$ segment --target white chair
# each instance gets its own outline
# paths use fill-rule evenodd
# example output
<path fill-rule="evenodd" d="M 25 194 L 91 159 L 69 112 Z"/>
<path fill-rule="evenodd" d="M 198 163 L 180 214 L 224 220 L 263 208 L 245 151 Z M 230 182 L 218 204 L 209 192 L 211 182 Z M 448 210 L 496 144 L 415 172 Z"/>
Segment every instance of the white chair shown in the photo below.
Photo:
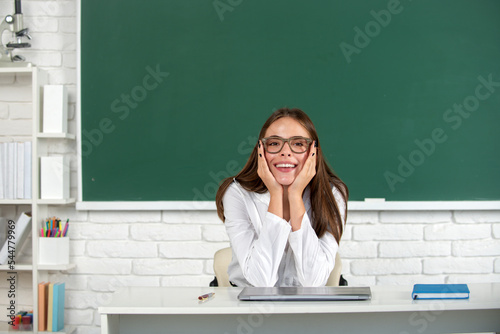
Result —
<path fill-rule="evenodd" d="M 339 254 L 337 251 L 336 255 L 335 264 L 333 269 L 327 281 L 326 286 L 339 286 L 340 281 L 341 277 L 342 267 L 342 262 Z"/>
<path fill-rule="evenodd" d="M 214 271 L 219 287 L 230 287 L 229 279 L 227 271 L 232 258 L 232 249 L 229 247 L 218 250 L 214 256 Z M 340 279 L 341 275 L 342 265 L 341 259 L 338 251 L 336 255 L 335 265 L 327 281 L 326 286 L 339 286 Z"/>
<path fill-rule="evenodd" d="M 232 251 L 231 247 L 226 247 L 228 248 L 223 248 L 217 251 L 214 256 L 214 272 L 217 279 L 218 285 L 220 287 L 230 287 L 229 278 L 227 270 L 232 258 Z"/>

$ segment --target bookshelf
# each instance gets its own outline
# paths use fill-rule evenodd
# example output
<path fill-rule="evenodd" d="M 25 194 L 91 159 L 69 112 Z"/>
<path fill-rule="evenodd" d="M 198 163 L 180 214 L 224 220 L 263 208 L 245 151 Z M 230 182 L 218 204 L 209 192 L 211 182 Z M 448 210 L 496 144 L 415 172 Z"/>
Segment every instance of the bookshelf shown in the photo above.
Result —
<path fill-rule="evenodd" d="M 1 323 L 0 324 L 0 333 L 5 334 L 19 333 L 20 334 L 31 334 L 36 333 L 32 330 L 10 330 L 9 332 L 9 326 L 7 323 L 3 322 Z M 72 326 L 67 326 L 69 327 L 65 327 L 62 331 L 56 332 L 54 333 L 65 334 L 70 334 L 74 332 L 75 328 Z M 38 333 L 53 333 L 55 332 L 38 331 Z"/>
<path fill-rule="evenodd" d="M 23 135 L 18 138 L 14 135 L 3 139 L 15 141 L 31 141 L 32 145 L 31 160 L 32 160 L 31 175 L 32 182 L 31 187 L 31 199 L 0 199 L 0 208 L 3 206 L 16 207 L 16 211 L 31 211 L 32 215 L 31 226 L 31 239 L 32 255 L 30 260 L 25 260 L 21 263 L 16 263 L 15 269 L 11 270 L 8 265 L 0 265 L 0 272 L 16 272 L 20 275 L 31 272 L 31 287 L 17 286 L 19 290 L 29 290 L 32 296 L 33 322 L 32 329 L 28 331 L 16 330 L 15 333 L 46 333 L 38 331 L 38 282 L 47 281 L 49 272 L 58 271 L 66 271 L 74 268 L 75 264 L 61 265 L 38 265 L 39 228 L 41 221 L 47 217 L 55 215 L 51 212 L 55 206 L 72 205 L 76 202 L 74 198 L 62 199 L 40 199 L 40 157 L 49 155 L 48 147 L 54 140 L 75 141 L 76 135 L 69 133 L 62 133 L 48 134 L 42 132 L 42 108 L 43 86 L 48 83 L 46 72 L 34 66 L 26 67 L 0 67 L 0 76 L 14 76 L 15 82 L 19 82 L 23 84 L 13 84 L 14 89 L 23 89 L 31 91 L 31 101 L 22 103 L 31 103 L 32 109 L 32 127 L 30 136 Z M 12 332 L 7 323 L 2 320 L 0 324 L 0 334 Z M 66 326 L 60 333 L 73 333 L 75 328 Z M 17 217 L 10 217 L 10 219 L 17 219 Z"/>

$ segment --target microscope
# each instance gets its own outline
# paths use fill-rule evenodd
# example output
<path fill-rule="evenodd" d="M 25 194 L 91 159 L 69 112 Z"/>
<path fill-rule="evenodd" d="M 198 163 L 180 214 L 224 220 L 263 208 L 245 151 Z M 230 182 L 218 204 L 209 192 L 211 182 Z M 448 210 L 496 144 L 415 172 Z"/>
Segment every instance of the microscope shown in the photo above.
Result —
<path fill-rule="evenodd" d="M 21 9 L 21 0 L 15 0 L 15 14 L 6 16 L 0 25 L 0 67 L 17 66 L 30 66 L 30 63 L 26 63 L 24 57 L 19 55 L 13 55 L 13 50 L 17 48 L 26 48 L 31 47 L 30 43 L 23 42 L 23 38 L 25 37 L 31 40 L 31 36 L 29 34 L 29 28 L 24 28 L 23 21 L 23 17 Z M 3 34 L 7 29 L 12 35 L 14 42 L 3 43 Z"/>

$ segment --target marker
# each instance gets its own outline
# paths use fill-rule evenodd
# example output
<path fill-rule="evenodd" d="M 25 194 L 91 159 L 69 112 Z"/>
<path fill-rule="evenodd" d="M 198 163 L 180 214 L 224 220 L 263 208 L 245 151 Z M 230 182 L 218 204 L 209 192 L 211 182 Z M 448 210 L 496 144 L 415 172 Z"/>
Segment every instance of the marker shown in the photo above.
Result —
<path fill-rule="evenodd" d="M 209 293 L 202 295 L 198 297 L 198 300 L 203 301 L 204 301 L 214 296 L 215 294 L 216 293 L 213 292 Z"/>
<path fill-rule="evenodd" d="M 65 237 L 67 233 L 67 231 L 69 224 L 69 219 L 67 219 L 67 222 L 66 222 L 62 236 Z"/>

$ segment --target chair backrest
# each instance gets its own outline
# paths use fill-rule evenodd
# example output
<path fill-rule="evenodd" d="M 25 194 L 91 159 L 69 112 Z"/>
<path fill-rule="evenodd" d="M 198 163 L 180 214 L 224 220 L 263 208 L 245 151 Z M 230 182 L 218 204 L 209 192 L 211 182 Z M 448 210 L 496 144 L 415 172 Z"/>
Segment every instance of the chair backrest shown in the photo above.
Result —
<path fill-rule="evenodd" d="M 232 249 L 229 247 L 218 250 L 214 256 L 214 271 L 219 287 L 230 287 L 229 279 L 227 271 L 232 258 Z M 342 264 L 340 256 L 337 251 L 335 265 L 327 281 L 326 286 L 339 286 L 339 284 L 342 268 Z"/>
<path fill-rule="evenodd" d="M 331 272 L 326 284 L 326 286 L 339 286 L 340 279 L 342 270 L 342 262 L 339 253 L 337 252 L 336 254 L 335 265 L 332 271 Z"/>
<path fill-rule="evenodd" d="M 232 249 L 229 247 L 218 250 L 214 256 L 214 272 L 217 279 L 218 285 L 220 287 L 227 287 L 231 286 L 229 282 L 228 267 L 231 261 L 232 257 Z"/>

